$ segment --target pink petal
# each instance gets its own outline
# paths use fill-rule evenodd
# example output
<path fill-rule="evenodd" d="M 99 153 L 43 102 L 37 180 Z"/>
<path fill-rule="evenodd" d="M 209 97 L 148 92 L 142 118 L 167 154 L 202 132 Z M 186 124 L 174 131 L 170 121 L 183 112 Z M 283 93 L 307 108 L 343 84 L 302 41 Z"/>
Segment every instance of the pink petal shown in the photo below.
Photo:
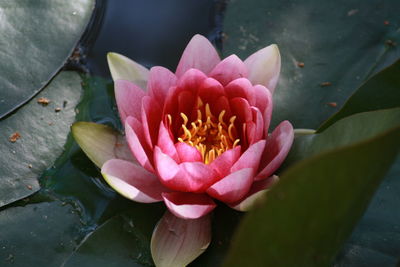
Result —
<path fill-rule="evenodd" d="M 235 202 L 241 199 L 248 193 L 253 182 L 253 169 L 249 168 L 246 168 L 232 173 L 211 186 L 206 192 L 212 197 L 226 203 L 230 203 Z"/>
<path fill-rule="evenodd" d="M 248 76 L 253 85 L 260 84 L 266 87 L 273 93 L 277 84 L 279 77 L 281 64 L 281 60 L 279 50 L 276 45 L 271 45 L 256 52 L 248 57 L 244 62 L 246 64 L 248 71 Z"/>
<path fill-rule="evenodd" d="M 157 147 L 155 147 L 154 154 L 155 163 L 159 178 L 164 185 L 173 190 L 185 192 L 194 192 L 199 193 L 203 192 L 218 179 L 218 177 L 214 170 L 207 165 L 201 162 L 186 162 L 178 164 L 171 158 L 165 154 Z"/>
<path fill-rule="evenodd" d="M 250 121 L 252 121 L 253 115 L 252 117 L 252 112 L 249 104 L 247 100 L 243 98 L 239 97 L 236 97 L 230 100 L 230 106 L 233 114 L 237 116 L 237 121 L 240 123 L 244 123 Z"/>
<path fill-rule="evenodd" d="M 200 85 L 198 93 L 200 98 L 202 99 L 203 103 L 207 103 L 210 104 L 211 111 L 214 113 L 215 103 L 219 97 L 224 95 L 225 94 L 223 86 L 216 80 L 212 78 L 208 78 L 203 81 L 204 82 Z"/>
<path fill-rule="evenodd" d="M 254 172 L 255 171 L 257 170 L 259 165 L 262 154 L 263 153 L 266 142 L 265 140 L 261 140 L 256 143 L 250 146 L 241 156 L 236 163 L 232 166 L 231 171 L 232 172 L 245 168 L 252 168 Z"/>
<path fill-rule="evenodd" d="M 183 120 L 181 116 L 180 117 L 180 113 L 182 113 L 189 117 L 189 121 L 190 119 L 190 115 L 195 108 L 197 107 L 196 103 L 197 103 L 196 95 L 192 92 L 187 90 L 180 92 L 178 96 L 178 108 L 179 116 L 177 113 L 179 120 L 179 121 L 183 122 Z"/>
<path fill-rule="evenodd" d="M 174 142 L 171 137 L 163 122 L 161 122 L 160 125 L 158 138 L 157 145 L 162 151 L 164 153 L 168 155 L 173 159 L 176 161 L 179 161 L 179 158 L 177 150 L 176 150 Z"/>
<path fill-rule="evenodd" d="M 169 193 L 163 193 L 162 196 L 166 205 L 170 211 L 176 216 L 183 219 L 197 219 L 207 214 L 213 210 L 217 206 L 214 202 L 208 195 L 204 194 L 199 194 L 179 192 L 173 192 Z"/>
<path fill-rule="evenodd" d="M 168 94 L 170 88 L 176 85 L 177 80 L 176 76 L 172 72 L 165 68 L 157 66 L 150 69 L 148 84 L 148 88 L 149 94 L 152 98 L 156 99 L 160 106 L 163 106 L 166 98 Z"/>
<path fill-rule="evenodd" d="M 198 219 L 187 220 L 179 218 L 167 211 L 158 223 L 155 229 L 154 229 L 151 241 L 151 251 L 152 257 L 156 266 L 186 266 L 206 250 L 211 241 L 211 217 L 208 215 L 202 217 Z"/>
<path fill-rule="evenodd" d="M 111 159 L 102 166 L 101 172 L 108 184 L 120 194 L 127 198 L 137 202 L 148 203 L 157 202 L 162 200 L 161 193 L 168 191 L 159 181 L 157 177 L 140 166 L 127 161 L 116 159 Z"/>
<path fill-rule="evenodd" d="M 179 79 L 177 84 L 178 86 L 178 91 L 173 94 L 178 94 L 181 90 L 187 90 L 196 93 L 198 88 L 200 87 L 203 82 L 207 77 L 203 72 L 197 69 L 188 69 Z"/>
<path fill-rule="evenodd" d="M 182 142 L 179 142 L 175 144 L 175 147 L 180 159 L 180 162 L 202 162 L 202 156 L 200 152 L 196 148 L 192 146 Z"/>
<path fill-rule="evenodd" d="M 261 85 L 256 85 L 255 87 L 254 85 L 254 90 L 256 97 L 256 107 L 263 113 L 264 123 L 264 132 L 265 136 L 268 136 L 268 131 L 271 119 L 271 118 L 273 107 L 272 95 L 268 89 Z"/>
<path fill-rule="evenodd" d="M 289 152 L 293 142 L 294 136 L 293 128 L 289 121 L 282 121 L 272 133 L 266 140 L 265 150 L 264 151 L 261 162 L 264 164 L 260 166 L 261 170 L 256 177 L 256 180 L 264 179 L 272 175 L 280 166 L 283 162 Z"/>
<path fill-rule="evenodd" d="M 198 69 L 207 74 L 220 62 L 220 59 L 217 52 L 210 42 L 204 37 L 200 35 L 195 35 L 190 41 L 186 47 L 183 53 L 179 63 L 177 67 L 176 72 L 177 77 L 181 77 L 186 71 L 192 68 Z"/>
<path fill-rule="evenodd" d="M 141 106 L 142 98 L 147 94 L 141 88 L 130 82 L 125 80 L 118 80 L 114 82 L 115 92 L 115 96 L 120 116 L 122 123 L 124 124 L 127 117 L 132 116 L 140 120 L 141 118 Z"/>
<path fill-rule="evenodd" d="M 125 124 L 125 132 L 127 141 L 130 148 L 133 154 L 139 163 L 147 170 L 154 173 L 155 172 L 152 163 L 147 155 L 151 155 L 151 151 L 148 150 L 145 143 L 142 124 L 134 117 L 127 117 Z"/>
<path fill-rule="evenodd" d="M 230 204 L 231 208 L 232 208 L 239 211 L 248 211 L 252 209 L 255 205 L 263 200 L 264 200 L 266 194 L 270 187 L 271 187 L 276 183 L 280 180 L 279 179 L 278 176 L 273 176 L 268 178 L 261 181 L 254 182 L 250 189 L 250 190 L 243 199 L 236 202 Z"/>
<path fill-rule="evenodd" d="M 256 142 L 263 138 L 264 132 L 264 120 L 262 115 L 260 111 L 258 108 L 252 107 L 251 108 L 253 115 L 253 121 L 255 122 L 254 141 L 255 142 Z"/>
<path fill-rule="evenodd" d="M 247 69 L 245 64 L 235 55 L 231 55 L 220 62 L 216 65 L 214 69 L 210 72 L 209 76 L 214 78 L 220 82 L 224 86 L 236 79 L 244 77 L 247 77 Z"/>
<path fill-rule="evenodd" d="M 228 150 L 223 153 L 219 156 L 213 161 L 209 164 L 211 168 L 212 168 L 221 176 L 219 177 L 223 177 L 229 174 L 231 168 L 238 159 L 240 157 L 241 147 L 239 146 L 235 146 L 237 147 Z"/>
<path fill-rule="evenodd" d="M 254 90 L 253 86 L 249 80 L 244 78 L 234 80 L 228 84 L 225 88 L 226 95 L 230 98 L 241 97 L 239 98 L 244 98 L 248 101 L 250 105 L 254 106 L 256 103 L 256 99 L 254 94 Z"/>
<path fill-rule="evenodd" d="M 149 96 L 145 96 L 142 100 L 142 106 L 141 115 L 145 140 L 151 149 L 156 142 L 158 137 L 159 126 L 161 119 L 161 114 L 162 110 L 158 103 L 154 99 Z"/>
<path fill-rule="evenodd" d="M 221 110 L 225 110 L 225 114 L 224 117 L 225 121 L 229 121 L 229 119 L 232 115 L 232 114 L 228 98 L 225 96 L 219 96 L 213 105 L 213 112 L 216 114 L 221 114 L 219 113 L 223 111 Z"/>

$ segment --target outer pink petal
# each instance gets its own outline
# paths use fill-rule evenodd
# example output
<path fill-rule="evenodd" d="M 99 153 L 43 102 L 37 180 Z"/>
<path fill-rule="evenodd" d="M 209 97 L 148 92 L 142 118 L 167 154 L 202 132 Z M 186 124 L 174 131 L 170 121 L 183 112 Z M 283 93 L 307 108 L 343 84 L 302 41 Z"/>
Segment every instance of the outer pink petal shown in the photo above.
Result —
<path fill-rule="evenodd" d="M 261 162 L 264 164 L 260 166 L 261 171 L 256 175 L 256 180 L 264 179 L 272 175 L 279 167 L 283 162 L 289 152 L 293 142 L 294 136 L 293 128 L 290 122 L 286 121 L 282 121 L 277 127 L 269 137 L 267 138 L 264 153 L 263 153 Z"/>
<path fill-rule="evenodd" d="M 273 176 L 268 178 L 261 181 L 254 182 L 250 189 L 250 190 L 243 199 L 236 202 L 230 204 L 231 208 L 232 208 L 239 211 L 248 211 L 256 204 L 264 199 L 266 193 L 272 185 L 273 186 L 276 182 L 280 181 L 279 180 L 278 176 Z"/>
<path fill-rule="evenodd" d="M 156 99 L 160 106 L 163 106 L 166 98 L 171 87 L 176 85 L 177 79 L 174 73 L 163 67 L 157 66 L 150 69 L 148 84 L 149 95 L 155 99 Z"/>
<path fill-rule="evenodd" d="M 127 198 L 138 202 L 147 203 L 157 202 L 162 200 L 161 193 L 168 191 L 159 181 L 157 177 L 140 166 L 127 161 L 116 159 L 111 159 L 104 164 L 101 170 L 102 174 L 109 185 L 122 195 Z"/>
<path fill-rule="evenodd" d="M 183 53 L 179 63 L 177 67 L 176 72 L 177 77 L 181 77 L 185 72 L 191 68 L 198 69 L 207 74 L 220 62 L 220 59 L 217 52 L 210 42 L 204 37 L 200 35 L 195 35 L 190 41 L 186 47 Z"/>
<path fill-rule="evenodd" d="M 256 99 L 254 94 L 254 90 L 253 86 L 249 80 L 245 78 L 240 78 L 230 82 L 225 88 L 226 95 L 230 98 L 239 97 L 244 98 L 248 101 L 250 105 L 254 106 L 256 103 Z"/>
<path fill-rule="evenodd" d="M 168 155 L 173 159 L 176 161 L 179 161 L 179 158 L 178 153 L 175 147 L 175 145 L 170 135 L 163 122 L 161 122 L 160 125 L 158 139 L 157 145 L 162 151 L 164 153 Z"/>
<path fill-rule="evenodd" d="M 125 121 L 128 116 L 132 116 L 140 120 L 141 118 L 141 106 L 142 98 L 147 94 L 141 88 L 130 82 L 125 80 L 118 80 L 114 82 L 115 92 L 115 96 L 120 116 L 122 123 L 125 123 Z"/>
<path fill-rule="evenodd" d="M 167 211 L 158 223 L 153 233 L 151 241 L 151 251 L 152 257 L 156 266 L 186 266 L 206 250 L 211 241 L 211 216 L 207 215 L 197 219 L 188 220 L 179 218 Z"/>
<path fill-rule="evenodd" d="M 247 69 L 245 64 L 235 55 L 231 55 L 223 60 L 215 66 L 215 68 L 210 72 L 209 76 L 214 78 L 220 82 L 224 86 L 236 79 L 244 77 L 247 77 Z"/>
<path fill-rule="evenodd" d="M 176 216 L 183 219 L 196 219 L 201 217 L 207 214 L 213 210 L 217 206 L 214 202 L 208 195 L 204 194 L 200 194 L 177 192 L 173 192 L 171 193 L 163 193 L 162 195 L 165 203 L 169 210 Z"/>
<path fill-rule="evenodd" d="M 202 162 L 202 157 L 200 152 L 194 147 L 182 142 L 179 142 L 174 145 L 179 156 L 180 162 Z"/>
<path fill-rule="evenodd" d="M 157 147 L 155 147 L 154 156 L 155 163 L 160 180 L 164 185 L 173 190 L 185 192 L 194 192 L 199 193 L 203 192 L 218 179 L 218 177 L 214 170 L 207 165 L 201 162 L 186 162 L 178 164 L 171 158 L 165 154 Z"/>
<path fill-rule="evenodd" d="M 253 169 L 249 168 L 246 168 L 232 173 L 211 186 L 206 192 L 212 197 L 226 203 L 230 203 L 235 202 L 241 199 L 248 193 L 253 182 Z"/>
<path fill-rule="evenodd" d="M 231 171 L 232 172 L 234 172 L 244 168 L 252 168 L 254 172 L 257 171 L 266 142 L 265 140 L 260 140 L 249 147 L 241 156 L 236 163 L 232 166 Z"/>
<path fill-rule="evenodd" d="M 240 146 L 236 146 L 235 148 L 227 150 L 210 163 L 210 167 L 214 169 L 220 176 L 221 177 L 223 177 L 229 174 L 231 168 L 238 159 L 240 156 L 241 148 Z"/>
<path fill-rule="evenodd" d="M 260 84 L 265 86 L 273 93 L 277 84 L 279 77 L 281 64 L 281 60 L 279 50 L 276 45 L 271 45 L 258 51 L 251 55 L 244 61 L 249 71 L 248 76 L 253 85 Z"/>
<path fill-rule="evenodd" d="M 147 170 L 154 173 L 155 172 L 151 161 L 148 156 L 152 153 L 146 149 L 142 127 L 142 125 L 136 118 L 132 117 L 128 117 L 125 123 L 125 132 L 127 141 L 130 148 L 133 154 L 139 163 Z"/>

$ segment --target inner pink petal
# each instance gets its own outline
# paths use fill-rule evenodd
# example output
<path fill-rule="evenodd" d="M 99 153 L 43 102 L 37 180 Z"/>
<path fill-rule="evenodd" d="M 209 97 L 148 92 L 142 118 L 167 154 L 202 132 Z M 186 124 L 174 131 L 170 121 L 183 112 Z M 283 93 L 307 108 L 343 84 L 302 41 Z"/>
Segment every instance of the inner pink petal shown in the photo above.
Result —
<path fill-rule="evenodd" d="M 156 144 L 158 136 L 158 131 L 161 120 L 161 114 L 162 110 L 157 101 L 149 96 L 145 96 L 142 100 L 142 119 L 144 135 L 148 145 L 152 148 L 154 144 Z"/>
<path fill-rule="evenodd" d="M 230 82 L 225 88 L 226 95 L 230 98 L 239 97 L 244 98 L 248 101 L 250 105 L 254 106 L 256 104 L 256 100 L 253 86 L 249 80 L 244 78 L 240 78 Z"/>

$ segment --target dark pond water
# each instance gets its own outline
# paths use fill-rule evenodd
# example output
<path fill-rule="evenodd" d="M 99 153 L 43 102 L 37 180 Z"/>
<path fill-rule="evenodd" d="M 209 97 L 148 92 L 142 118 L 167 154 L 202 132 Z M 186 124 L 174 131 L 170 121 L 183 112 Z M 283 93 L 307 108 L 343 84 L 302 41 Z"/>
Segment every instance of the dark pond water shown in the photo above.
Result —
<path fill-rule="evenodd" d="M 120 0 L 110 1 L 102 0 L 97 2 L 94 18 L 88 31 L 83 38 L 83 44 L 87 52 L 86 65 L 92 74 L 109 78 L 109 73 L 106 58 L 107 52 L 117 52 L 135 60 L 146 67 L 151 67 L 155 65 L 162 65 L 174 71 L 182 52 L 187 43 L 194 34 L 199 33 L 209 38 L 217 47 L 221 48 L 222 17 L 227 0 L 190 0 L 186 1 L 178 0 Z"/>

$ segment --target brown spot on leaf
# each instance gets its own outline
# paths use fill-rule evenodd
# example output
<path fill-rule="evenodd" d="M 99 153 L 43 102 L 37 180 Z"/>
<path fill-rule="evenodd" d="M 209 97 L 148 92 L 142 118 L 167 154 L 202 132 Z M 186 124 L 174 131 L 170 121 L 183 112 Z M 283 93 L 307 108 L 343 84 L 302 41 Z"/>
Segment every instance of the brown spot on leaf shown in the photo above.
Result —
<path fill-rule="evenodd" d="M 330 102 L 328 103 L 327 104 L 327 105 L 333 107 L 337 107 L 337 103 L 335 102 Z"/>
<path fill-rule="evenodd" d="M 40 97 L 37 101 L 38 103 L 44 106 L 47 106 L 50 102 L 50 100 L 49 99 L 44 97 Z"/>
<path fill-rule="evenodd" d="M 13 143 L 14 143 L 22 136 L 18 133 L 20 132 L 15 132 L 9 137 L 9 141 Z"/>
<path fill-rule="evenodd" d="M 321 85 L 319 86 L 324 87 L 330 86 L 333 84 L 330 82 L 323 82 L 319 84 Z"/>
<path fill-rule="evenodd" d="M 297 66 L 301 68 L 303 68 L 305 66 L 304 62 L 297 62 Z"/>

